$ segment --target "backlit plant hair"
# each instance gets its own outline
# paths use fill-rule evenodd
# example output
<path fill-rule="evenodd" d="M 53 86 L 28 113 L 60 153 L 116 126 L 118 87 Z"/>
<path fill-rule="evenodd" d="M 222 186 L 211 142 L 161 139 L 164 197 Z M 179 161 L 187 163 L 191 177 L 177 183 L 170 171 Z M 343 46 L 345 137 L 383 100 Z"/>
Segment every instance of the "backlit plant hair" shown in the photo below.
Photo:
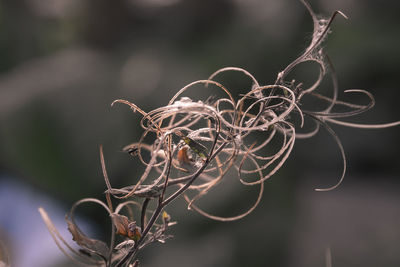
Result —
<path fill-rule="evenodd" d="M 328 19 L 317 17 L 307 2 L 300 0 L 305 6 L 313 20 L 314 27 L 311 42 L 303 53 L 278 74 L 275 83 L 271 85 L 261 85 L 251 73 L 239 67 L 228 67 L 217 70 L 208 79 L 195 81 L 180 89 L 165 106 L 146 112 L 135 104 L 121 99 L 115 100 L 111 105 L 122 104 L 126 105 L 143 116 L 140 122 L 143 133 L 140 139 L 124 148 L 126 152 L 138 158 L 145 168 L 137 182 L 122 188 L 113 188 L 107 173 L 102 148 L 100 146 L 100 158 L 106 186 L 106 203 L 96 199 L 83 199 L 75 203 L 66 218 L 69 230 L 80 249 L 76 250 L 65 241 L 54 226 L 46 212 L 41 207 L 39 210 L 58 247 L 69 257 L 82 265 L 115 266 L 139 266 L 138 254 L 141 249 L 154 242 L 165 242 L 170 236 L 166 232 L 174 223 L 163 209 L 181 195 L 186 200 L 189 208 L 212 220 L 229 221 L 241 219 L 254 210 L 261 200 L 264 188 L 264 182 L 275 174 L 283 165 L 290 155 L 296 139 L 310 138 L 316 135 L 321 127 L 325 128 L 335 141 L 340 151 L 343 162 L 343 169 L 337 183 L 324 188 L 314 189 L 318 191 L 328 191 L 336 188 L 343 180 L 346 170 L 346 157 L 340 140 L 330 125 L 335 124 L 351 127 L 371 129 L 384 128 L 400 125 L 400 121 L 392 123 L 367 125 L 342 121 L 341 119 L 361 114 L 374 106 L 374 98 L 368 91 L 358 89 L 344 90 L 348 94 L 363 94 L 370 100 L 365 104 L 356 104 L 338 100 L 338 83 L 333 67 L 328 57 L 324 52 L 322 44 L 329 33 L 334 18 L 339 15 L 348 18 L 342 13 L 336 10 Z M 231 217 L 224 217 L 212 214 L 199 207 L 196 202 L 221 183 L 232 171 L 236 172 L 240 183 L 246 186 L 256 186 L 260 189 L 254 204 L 242 213 Z M 110 244 L 87 237 L 74 222 L 74 210 L 83 203 L 97 204 L 104 208 L 110 218 L 112 227 Z M 234 72 L 252 81 L 252 88 L 235 98 L 226 87 L 217 81 L 218 76 L 226 72 Z M 319 68 L 318 79 L 309 87 L 305 88 L 302 81 L 286 80 L 292 69 L 303 62 L 315 62 Z M 191 100 L 189 91 L 199 86 L 207 87 L 222 96 L 215 98 Z M 328 97 L 318 92 L 323 78 L 328 74 L 332 77 L 332 97 Z M 310 110 L 301 102 L 306 95 L 326 104 L 324 109 L 318 110 Z M 303 126 L 306 120 L 314 122 L 315 127 L 307 132 L 298 132 Z M 111 196 L 122 201 L 115 209 L 111 202 Z M 336 107 L 347 108 L 345 112 L 333 112 Z M 155 210 L 148 209 L 150 201 L 155 203 Z M 254 141 L 254 135 L 263 136 Z"/>

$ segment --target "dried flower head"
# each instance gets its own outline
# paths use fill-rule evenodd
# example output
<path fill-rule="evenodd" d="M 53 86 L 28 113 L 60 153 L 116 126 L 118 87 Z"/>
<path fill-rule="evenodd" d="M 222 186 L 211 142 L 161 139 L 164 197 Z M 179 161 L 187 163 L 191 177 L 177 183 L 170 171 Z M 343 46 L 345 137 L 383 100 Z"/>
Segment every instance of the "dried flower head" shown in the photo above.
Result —
<path fill-rule="evenodd" d="M 331 24 L 337 15 L 346 16 L 339 11 L 335 11 L 329 18 L 318 18 L 306 1 L 302 1 L 313 20 L 314 28 L 311 42 L 303 53 L 278 74 L 275 82 L 270 85 L 261 85 L 249 71 L 236 67 L 227 67 L 218 70 L 207 79 L 193 82 L 180 89 L 165 106 L 146 112 L 130 101 L 118 99 L 111 104 L 125 104 L 143 116 L 140 122 L 143 133 L 140 139 L 124 148 L 130 155 L 137 157 L 145 167 L 137 182 L 122 188 L 113 188 L 106 170 L 104 156 L 101 147 L 100 155 L 106 186 L 107 204 L 94 199 L 85 199 L 76 203 L 67 217 L 68 226 L 75 242 L 81 247 L 80 251 L 73 250 L 62 238 L 52 224 L 44 210 L 39 209 L 58 246 L 65 245 L 73 254 L 73 258 L 84 263 L 109 266 L 138 266 L 137 253 L 144 247 L 153 242 L 163 242 L 171 236 L 166 233 L 169 227 L 175 224 L 163 209 L 181 194 L 188 203 L 188 207 L 209 218 L 222 221 L 230 221 L 242 218 L 254 210 L 261 200 L 264 188 L 264 182 L 275 174 L 283 165 L 290 155 L 296 139 L 310 138 L 317 134 L 321 127 L 325 128 L 335 140 L 340 150 L 343 161 L 343 170 L 337 184 L 316 191 L 327 191 L 336 188 L 343 180 L 346 170 L 346 157 L 340 140 L 330 125 L 335 124 L 351 127 L 376 129 L 399 125 L 400 121 L 392 123 L 366 125 L 342 121 L 341 119 L 360 114 L 374 107 L 374 97 L 365 90 L 346 90 L 345 93 L 365 95 L 369 100 L 367 104 L 356 104 L 338 100 L 339 89 L 334 69 L 322 45 L 330 31 Z M 236 172 L 238 180 L 245 186 L 259 186 L 258 195 L 253 205 L 246 211 L 235 216 L 223 217 L 211 214 L 197 206 L 196 202 L 219 184 L 232 171 Z M 107 245 L 103 242 L 86 237 L 75 223 L 72 216 L 77 205 L 88 202 L 100 204 L 107 212 L 111 219 L 112 229 L 111 243 Z M 307 89 L 301 80 L 286 80 L 294 67 L 304 62 L 315 62 L 319 67 L 318 79 Z M 252 87 L 235 98 L 226 86 L 216 80 L 219 76 L 227 72 L 234 72 L 252 81 Z M 203 86 L 215 91 L 219 97 L 194 100 L 190 98 L 190 90 Z M 327 75 L 331 76 L 333 97 L 327 97 L 319 92 L 322 80 Z M 316 110 L 308 109 L 302 101 L 306 95 L 326 104 L 324 109 Z M 111 203 L 110 196 L 123 200 L 114 211 Z M 314 128 L 307 132 L 302 129 L 305 121 L 313 121 Z M 123 207 L 135 215 L 130 217 L 120 214 Z M 156 201 L 156 210 L 148 210 L 149 201 Z M 347 111 L 335 112 L 335 107 L 345 107 Z M 121 242 L 117 243 L 115 233 L 122 237 Z M 160 213 L 162 219 L 157 223 Z"/>

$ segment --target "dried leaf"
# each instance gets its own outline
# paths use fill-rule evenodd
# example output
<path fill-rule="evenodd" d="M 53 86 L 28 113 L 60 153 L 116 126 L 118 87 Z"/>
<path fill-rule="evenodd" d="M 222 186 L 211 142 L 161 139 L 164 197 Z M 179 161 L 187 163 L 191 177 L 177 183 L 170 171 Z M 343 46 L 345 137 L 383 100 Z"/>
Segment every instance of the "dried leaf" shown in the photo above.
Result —
<path fill-rule="evenodd" d="M 128 240 L 124 241 L 118 244 L 115 248 L 116 250 L 120 250 L 125 249 L 123 250 L 128 250 L 134 246 L 135 242 L 132 240 Z"/>
<path fill-rule="evenodd" d="M 86 236 L 79 228 L 75 223 L 73 220 L 71 220 L 67 215 L 66 217 L 66 221 L 68 225 L 68 229 L 71 233 L 73 237 L 73 239 L 84 251 L 90 254 L 92 253 L 97 255 L 104 259 L 105 261 L 107 258 L 109 253 L 109 249 L 107 245 L 102 241 L 94 239 L 92 239 Z"/>
<path fill-rule="evenodd" d="M 114 224 L 117 230 L 117 234 L 127 237 L 135 241 L 135 242 L 139 240 L 141 237 L 141 231 L 140 227 L 137 226 L 135 221 L 130 221 L 126 216 L 114 213 L 112 216 L 113 218 Z"/>
<path fill-rule="evenodd" d="M 113 214 L 112 217 L 117 231 L 115 232 L 118 234 L 123 236 L 127 236 L 128 235 L 128 231 L 129 219 L 125 216 L 117 214 Z"/>

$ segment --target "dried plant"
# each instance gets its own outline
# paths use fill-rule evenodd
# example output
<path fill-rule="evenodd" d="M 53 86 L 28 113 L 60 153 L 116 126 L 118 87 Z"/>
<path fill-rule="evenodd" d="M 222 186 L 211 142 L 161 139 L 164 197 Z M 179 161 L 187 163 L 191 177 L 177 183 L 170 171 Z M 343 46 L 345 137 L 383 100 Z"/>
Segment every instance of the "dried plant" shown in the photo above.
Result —
<path fill-rule="evenodd" d="M 57 244 L 63 252 L 77 262 L 87 265 L 112 266 L 138 266 L 138 254 L 141 249 L 153 242 L 162 242 L 171 237 L 166 232 L 174 223 L 163 208 L 182 195 L 190 208 L 211 219 L 222 221 L 231 221 L 241 219 L 254 210 L 261 200 L 265 181 L 275 174 L 283 165 L 290 155 L 296 139 L 315 137 L 321 127 L 325 128 L 336 142 L 340 150 L 343 162 L 343 169 L 337 183 L 326 188 L 315 189 L 320 192 L 335 189 L 342 181 L 346 171 L 346 160 L 344 150 L 339 138 L 330 125 L 337 124 L 350 127 L 375 129 L 399 125 L 400 121 L 392 123 L 368 125 L 346 122 L 340 119 L 360 114 L 374 107 L 374 97 L 365 90 L 346 90 L 345 93 L 365 95 L 369 101 L 365 104 L 356 104 L 338 100 L 338 85 L 333 67 L 323 49 L 322 44 L 329 33 L 332 22 L 337 15 L 346 16 L 339 11 L 335 11 L 328 19 L 317 17 L 307 2 L 301 0 L 313 19 L 314 28 L 311 42 L 302 54 L 277 75 L 275 83 L 271 85 L 261 85 L 254 76 L 242 68 L 230 67 L 219 69 L 207 79 L 193 82 L 180 89 L 170 100 L 167 105 L 148 112 L 126 100 L 115 100 L 111 105 L 124 104 L 143 116 L 140 122 L 143 132 L 140 140 L 125 147 L 125 151 L 138 158 L 145 168 L 137 182 L 122 188 L 114 188 L 108 178 L 101 146 L 100 157 L 106 185 L 106 204 L 96 199 L 84 199 L 77 202 L 66 217 L 69 230 L 80 249 L 76 251 L 61 237 L 44 210 L 39 210 Z M 196 202 L 219 184 L 227 175 L 231 176 L 232 171 L 236 172 L 239 180 L 245 186 L 259 186 L 259 192 L 255 203 L 244 213 L 231 217 L 224 217 L 213 215 L 197 206 Z M 74 210 L 83 203 L 99 204 L 108 212 L 112 224 L 111 241 L 108 245 L 101 241 L 89 238 L 79 229 L 74 220 Z M 252 81 L 252 87 L 237 98 L 233 97 L 228 88 L 216 81 L 217 77 L 226 72 L 234 72 Z M 302 81 L 286 79 L 294 67 L 305 62 L 315 62 L 319 67 L 318 79 L 309 87 L 305 88 Z M 211 90 L 216 90 L 221 97 L 197 100 L 191 100 L 189 90 L 198 86 L 207 87 Z M 312 97 L 325 104 L 325 108 L 318 110 L 308 110 L 302 102 L 305 96 Z M 328 97 L 318 92 L 323 79 L 328 73 L 332 81 L 332 97 Z M 306 120 L 313 122 L 314 128 L 305 132 L 299 132 Z M 114 210 L 111 202 L 111 196 L 122 201 Z M 153 211 L 147 207 L 152 200 L 156 206 Z M 341 112 L 334 111 L 338 107 L 346 110 Z M 127 216 L 122 214 L 122 210 L 126 211 Z"/>

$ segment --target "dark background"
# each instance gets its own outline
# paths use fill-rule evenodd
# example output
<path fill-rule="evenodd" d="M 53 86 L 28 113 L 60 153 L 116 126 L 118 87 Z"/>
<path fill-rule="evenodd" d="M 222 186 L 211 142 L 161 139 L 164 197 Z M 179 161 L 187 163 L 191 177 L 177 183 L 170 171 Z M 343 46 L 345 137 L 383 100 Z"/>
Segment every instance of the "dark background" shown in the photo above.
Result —
<path fill-rule="evenodd" d="M 103 143 L 109 173 L 114 184 L 133 184 L 138 173 L 130 157 L 120 152 L 122 147 L 137 140 L 141 134 L 138 124 L 140 117 L 121 106 L 111 108 L 109 103 L 118 98 L 130 100 L 147 111 L 166 104 L 176 91 L 190 82 L 205 78 L 219 68 L 229 66 L 244 67 L 263 84 L 272 84 L 278 72 L 299 55 L 308 44 L 312 33 L 312 20 L 299 1 L 283 0 L 120 0 L 2 0 L 0 8 L 0 209 L 0 236 L 16 266 L 65 266 L 73 266 L 57 250 L 37 213 L 37 206 L 53 205 L 54 215 L 60 217 L 58 227 L 63 227 L 62 218 L 73 202 L 85 197 L 103 198 L 104 185 L 99 160 L 99 145 Z M 142 253 L 142 266 L 325 266 L 325 252 L 330 246 L 333 266 L 400 266 L 400 184 L 399 127 L 380 130 L 364 130 L 333 126 L 343 143 L 348 161 L 348 170 L 344 183 L 335 191 L 320 193 L 312 189 L 333 185 L 342 171 L 339 150 L 325 130 L 312 139 L 296 141 L 295 149 L 284 167 L 267 183 L 262 203 L 251 215 L 239 221 L 228 223 L 214 222 L 187 210 L 181 199 L 167 209 L 178 223 L 171 231 L 176 236 L 164 245 L 153 245 Z M 315 12 L 327 16 L 337 9 L 343 11 L 350 19 L 337 18 L 325 46 L 336 68 L 340 89 L 367 89 L 376 97 L 376 108 L 361 117 L 353 118 L 353 122 L 384 123 L 399 120 L 399 81 L 400 41 L 398 12 L 400 5 L 398 1 L 318 0 L 310 2 Z M 210 197 L 213 211 L 225 214 L 235 214 L 245 201 L 256 197 L 251 194 L 237 194 L 224 190 L 223 199 L 216 193 Z M 81 212 L 82 219 L 96 236 L 104 238 L 104 228 L 108 228 L 106 215 L 98 208 Z M 315 77 L 315 65 L 302 71 L 304 77 Z M 44 259 L 54 257 L 61 259 L 59 264 Z M 37 240 L 33 238 L 38 228 L 42 231 Z"/>

